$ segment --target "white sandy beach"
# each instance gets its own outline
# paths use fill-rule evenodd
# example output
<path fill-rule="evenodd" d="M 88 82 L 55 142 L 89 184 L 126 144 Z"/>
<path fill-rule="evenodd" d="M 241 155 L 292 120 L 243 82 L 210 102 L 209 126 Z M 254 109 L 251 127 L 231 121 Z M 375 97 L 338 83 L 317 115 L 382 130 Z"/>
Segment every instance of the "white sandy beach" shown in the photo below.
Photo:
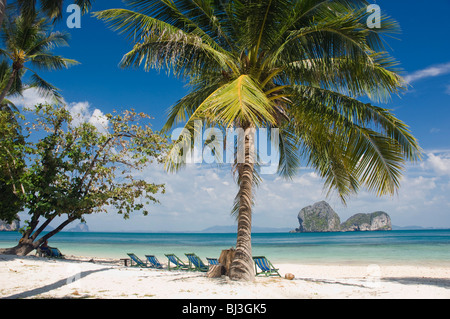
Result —
<path fill-rule="evenodd" d="M 450 298 L 450 267 L 433 265 L 426 266 L 406 265 L 323 265 L 279 264 L 281 276 L 291 272 L 296 278 L 291 281 L 281 278 L 258 277 L 254 283 L 234 282 L 225 277 L 214 279 L 207 278 L 204 273 L 195 272 L 142 269 L 125 267 L 117 261 L 101 260 L 90 261 L 77 257 L 69 257 L 65 260 L 52 260 L 33 257 L 20 257 L 0 255 L 0 298 L 118 298 L 122 299 L 133 298 L 188 299 L 247 299 L 346 298 L 431 298 L 435 299 Z"/>

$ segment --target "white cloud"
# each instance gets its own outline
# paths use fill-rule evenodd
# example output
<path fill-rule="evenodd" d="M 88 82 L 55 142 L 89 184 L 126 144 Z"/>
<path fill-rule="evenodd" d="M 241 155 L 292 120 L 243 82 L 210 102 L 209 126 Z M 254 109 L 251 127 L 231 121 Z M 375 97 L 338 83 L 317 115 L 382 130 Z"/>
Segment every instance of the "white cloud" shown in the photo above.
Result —
<path fill-rule="evenodd" d="M 450 151 L 435 150 L 426 152 L 427 155 L 421 165 L 409 165 L 403 177 L 398 195 L 379 197 L 362 189 L 357 196 L 349 198 L 345 207 L 335 194 L 327 198 L 323 186 L 323 180 L 310 169 L 304 169 L 291 182 L 272 175 L 265 175 L 259 187 L 254 190 L 255 198 L 253 225 L 261 227 L 287 227 L 293 229 L 298 227 L 297 214 L 304 207 L 325 199 L 340 216 L 342 222 L 357 213 L 370 213 L 376 211 L 385 211 L 391 216 L 393 224 L 400 226 L 417 225 L 425 227 L 450 227 L 450 199 L 448 195 L 450 188 Z M 159 164 L 152 164 L 138 176 L 148 182 L 166 183 L 166 194 L 156 195 L 162 204 L 149 206 L 150 216 L 143 217 L 138 211 L 127 221 L 106 214 L 87 217 L 88 224 L 93 231 L 165 231 L 198 231 L 216 225 L 232 225 L 236 222 L 234 217 L 229 214 L 238 189 L 229 168 L 215 169 L 192 164 L 175 174 L 167 174 Z"/>
<path fill-rule="evenodd" d="M 84 122 L 88 122 L 92 124 L 96 127 L 99 132 L 106 132 L 108 125 L 108 121 L 106 117 L 103 112 L 99 109 L 94 109 L 92 112 L 89 102 L 75 102 L 66 104 L 73 118 L 73 125 L 77 126 Z M 17 96 L 10 99 L 15 105 L 31 109 L 35 106 L 39 104 L 52 104 L 51 98 L 50 100 L 40 95 L 37 89 L 32 88 L 24 91 L 22 96 Z"/>
<path fill-rule="evenodd" d="M 427 155 L 428 157 L 425 163 L 425 166 L 432 169 L 439 176 L 446 175 L 450 175 L 450 155 L 449 153 L 437 154 L 432 153 L 428 153 Z"/>
<path fill-rule="evenodd" d="M 425 69 L 413 72 L 414 73 L 409 74 L 404 77 L 405 81 L 411 84 L 411 83 L 425 78 L 434 77 L 445 74 L 450 73 L 450 63 L 444 63 L 446 64 L 434 65 L 436 66 L 431 66 Z"/>
<path fill-rule="evenodd" d="M 323 180 L 309 170 L 305 170 L 291 181 L 287 181 L 274 176 L 264 176 L 261 185 L 255 189 L 255 202 L 253 220 L 253 225 L 261 227 L 288 227 L 293 229 L 298 227 L 297 215 L 301 208 L 325 199 L 339 215 L 342 221 L 357 213 L 369 213 L 381 210 L 390 214 L 393 224 L 401 226 L 416 225 L 427 227 L 450 227 L 450 199 L 448 195 L 449 188 L 450 159 L 441 154 L 428 154 L 423 164 L 407 168 L 398 195 L 379 197 L 362 189 L 357 196 L 349 199 L 345 207 L 336 195 L 327 198 L 323 186 Z M 169 174 L 164 171 L 161 165 L 153 164 L 139 174 L 148 182 L 166 183 L 166 194 L 156 195 L 162 204 L 149 206 L 150 215 L 144 218 L 138 212 L 125 222 L 119 218 L 111 219 L 111 214 L 86 217 L 91 230 L 130 231 L 136 230 L 159 231 L 163 230 L 178 231 L 197 231 L 216 225 L 235 225 L 235 218 L 229 214 L 238 189 L 229 169 L 220 169 L 206 168 L 191 164 L 176 174 Z"/>
<path fill-rule="evenodd" d="M 72 117 L 72 125 L 77 126 L 85 122 L 88 122 L 91 116 L 90 112 L 89 111 L 90 106 L 88 102 L 80 102 L 76 103 L 71 103 L 68 107 L 69 110 Z"/>
<path fill-rule="evenodd" d="M 72 103 L 67 106 L 72 116 L 73 120 L 73 125 L 76 126 L 82 124 L 80 123 L 88 122 L 96 127 L 99 132 L 105 133 L 107 130 L 109 122 L 108 120 L 102 111 L 98 109 L 91 111 L 91 107 L 89 102 L 78 102 L 76 103 Z"/>
<path fill-rule="evenodd" d="M 441 129 L 437 128 L 431 128 L 430 131 L 430 133 L 435 134 L 441 132 Z"/>
<path fill-rule="evenodd" d="M 17 106 L 21 106 L 27 108 L 33 108 L 35 105 L 40 104 L 52 103 L 51 100 L 44 97 L 39 94 L 38 90 L 34 88 L 25 89 L 22 96 L 16 96 L 9 99 Z"/>
<path fill-rule="evenodd" d="M 108 127 L 109 122 L 107 118 L 104 114 L 103 112 L 98 109 L 95 109 L 91 116 L 89 120 L 89 124 L 90 123 L 96 127 L 99 132 L 106 132 Z"/>

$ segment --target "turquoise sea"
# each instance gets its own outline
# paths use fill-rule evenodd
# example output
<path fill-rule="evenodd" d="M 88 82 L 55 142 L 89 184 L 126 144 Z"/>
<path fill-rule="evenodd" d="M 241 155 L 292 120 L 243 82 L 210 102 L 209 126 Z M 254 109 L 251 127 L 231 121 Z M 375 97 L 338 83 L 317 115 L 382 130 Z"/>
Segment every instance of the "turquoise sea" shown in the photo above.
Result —
<path fill-rule="evenodd" d="M 394 231 L 329 233 L 256 233 L 252 235 L 253 256 L 264 255 L 274 262 L 279 263 L 372 263 L 383 264 L 390 263 L 439 264 L 450 266 L 450 230 L 398 230 Z M 166 261 L 164 253 L 174 253 L 184 258 L 184 253 L 194 252 L 201 257 L 218 257 L 222 249 L 227 249 L 235 245 L 236 234 L 179 233 L 107 233 L 93 232 L 81 233 L 61 232 L 52 238 L 48 243 L 52 246 L 58 247 L 64 254 L 80 256 L 122 258 L 127 257 L 126 253 L 133 252 L 142 257 L 146 254 L 154 254 L 162 261 Z M 20 238 L 19 233 L 9 232 L 0 232 L 0 249 L 15 246 Z"/>

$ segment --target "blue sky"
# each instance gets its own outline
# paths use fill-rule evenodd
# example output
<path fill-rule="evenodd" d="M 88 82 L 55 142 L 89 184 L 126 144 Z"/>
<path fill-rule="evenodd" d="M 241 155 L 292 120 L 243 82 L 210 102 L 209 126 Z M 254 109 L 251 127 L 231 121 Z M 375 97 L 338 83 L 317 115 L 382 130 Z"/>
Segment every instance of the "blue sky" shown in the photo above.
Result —
<path fill-rule="evenodd" d="M 311 171 L 305 168 L 291 183 L 281 180 L 275 176 L 265 176 L 263 185 L 257 190 L 254 222 L 255 226 L 288 227 L 294 228 L 298 226 L 296 216 L 300 209 L 317 201 L 326 199 L 338 213 L 343 221 L 355 213 L 367 213 L 379 210 L 387 211 L 391 216 L 393 224 L 401 226 L 416 225 L 427 227 L 450 227 L 450 131 L 450 49 L 448 16 L 450 12 L 450 2 L 446 0 L 433 0 L 426 6 L 420 0 L 372 1 L 381 7 L 382 12 L 396 19 L 400 24 L 402 31 L 395 39 L 386 39 L 391 49 L 391 54 L 398 60 L 406 78 L 411 86 L 408 92 L 380 106 L 392 109 L 397 116 L 409 125 L 424 151 L 424 160 L 416 165 L 408 165 L 399 195 L 393 198 L 378 198 L 363 191 L 358 196 L 351 199 L 345 208 L 336 197 L 326 198 L 322 188 L 323 182 Z M 181 81 L 168 76 L 164 71 L 122 70 L 117 66 L 124 54 L 130 50 L 131 43 L 106 27 L 104 23 L 88 15 L 82 16 L 81 29 L 68 29 L 65 24 L 66 15 L 56 28 L 71 33 L 70 47 L 61 48 L 56 51 L 65 57 L 78 60 L 81 64 L 64 71 L 41 73 L 44 78 L 62 90 L 65 101 L 75 109 L 82 110 L 84 118 L 88 119 L 95 114 L 105 114 L 115 109 L 132 108 L 152 115 L 155 119 L 153 123 L 155 129 L 160 129 L 164 123 L 167 109 L 188 91 Z M 235 219 L 228 214 L 237 190 L 229 170 L 190 167 L 176 175 L 167 175 L 158 167 L 151 167 L 144 173 L 146 178 L 167 183 L 167 194 L 160 198 L 162 204 L 150 208 L 151 214 L 146 217 L 136 215 L 126 222 L 114 214 L 89 216 L 87 220 L 91 230 L 104 231 L 143 231 L 148 230 L 195 231 L 215 225 L 232 225 Z M 93 11 L 123 6 L 120 0 L 96 0 Z M 21 104 L 33 104 L 40 99 L 32 92 L 28 92 Z"/>

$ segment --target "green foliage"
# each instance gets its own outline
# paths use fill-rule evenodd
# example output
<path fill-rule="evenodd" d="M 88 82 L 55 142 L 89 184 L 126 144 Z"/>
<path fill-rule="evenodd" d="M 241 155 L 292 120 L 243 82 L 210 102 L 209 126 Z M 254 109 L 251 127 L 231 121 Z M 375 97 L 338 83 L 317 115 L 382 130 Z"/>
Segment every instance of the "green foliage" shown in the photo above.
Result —
<path fill-rule="evenodd" d="M 243 0 L 239 1 L 145 0 L 125 0 L 132 10 L 111 9 L 94 14 L 134 41 L 134 48 L 123 57 L 121 65 L 125 67 L 163 68 L 188 82 L 192 91 L 171 108 L 165 131 L 182 121 L 192 133 L 193 120 L 203 120 L 207 125 L 225 128 L 230 126 L 280 128 L 280 138 L 272 144 L 279 148 L 280 157 L 278 174 L 287 178 L 293 177 L 301 166 L 306 164 L 314 168 L 324 179 L 329 190 L 336 190 L 344 201 L 362 186 L 380 195 L 396 193 L 400 185 L 400 178 L 406 162 L 420 159 L 420 149 L 408 126 L 395 117 L 391 111 L 359 100 L 368 96 L 373 102 L 388 101 L 392 94 L 397 94 L 406 88 L 395 61 L 385 50 L 382 36 L 399 32 L 398 23 L 383 15 L 380 28 L 370 29 L 367 25 L 367 0 L 267 0 L 263 1 Z M 181 167 L 175 156 L 169 156 L 166 162 L 167 170 L 175 170 Z M 171 153 L 180 152 L 175 147 Z M 255 169 L 255 181 L 259 180 Z"/>
<path fill-rule="evenodd" d="M 23 150 L 24 142 L 20 127 L 14 115 L 9 108 L 0 110 L 0 194 L 0 220 L 4 220 L 10 223 L 16 218 L 16 214 L 23 208 L 24 202 L 21 193 L 21 184 L 20 179 L 22 175 L 25 164 L 23 158 Z M 22 118 L 19 114 L 17 118 Z"/>
<path fill-rule="evenodd" d="M 13 149 L 24 156 L 24 166 L 17 180 L 9 179 L 9 184 L 15 185 L 16 194 L 22 201 L 31 216 L 29 232 L 34 230 L 40 217 L 49 222 L 57 216 L 66 216 L 68 222 L 78 219 L 82 220 L 88 214 L 115 210 L 126 219 L 134 211 L 141 211 L 147 216 L 149 203 L 158 203 L 155 194 L 164 192 L 164 185 L 151 183 L 139 178 L 139 173 L 154 160 L 159 160 L 167 147 L 165 138 L 150 128 L 148 115 L 131 111 L 106 115 L 108 125 L 105 131 L 99 131 L 90 123 L 75 124 L 67 108 L 48 105 L 39 105 L 33 110 L 34 116 L 32 123 L 24 123 L 24 129 L 28 134 L 25 138 L 25 143 L 19 144 L 9 135 L 4 133 L 13 126 L 2 115 L 2 138 L 0 147 Z M 5 165 L 13 165 L 12 157 L 6 156 L 2 151 L 1 168 L 5 170 Z"/>
<path fill-rule="evenodd" d="M 26 220 L 25 222 L 24 220 L 24 226 L 19 229 L 18 232 L 23 235 L 27 232 L 30 231 L 31 227 L 30 225 L 30 221 Z"/>
<path fill-rule="evenodd" d="M 47 19 L 40 17 L 36 14 L 29 16 L 23 15 L 15 16 L 11 14 L 4 18 L 2 33 L 2 45 L 0 49 L 0 56 L 10 62 L 9 73 L 5 71 L 0 73 L 1 77 L 1 84 L 0 88 L 1 92 L 0 102 L 8 95 L 15 94 L 21 94 L 25 88 L 36 88 L 42 96 L 53 99 L 57 103 L 62 101 L 62 97 L 57 88 L 42 78 L 34 69 L 45 70 L 51 71 L 64 69 L 78 63 L 77 61 L 65 58 L 56 55 L 51 51 L 56 47 L 68 45 L 69 34 L 58 32 L 51 32 L 51 25 Z M 32 73 L 27 84 L 22 83 L 22 78 L 27 70 Z"/>
<path fill-rule="evenodd" d="M 63 7 L 64 0 L 39 0 L 40 7 L 40 11 L 50 18 L 57 19 L 61 18 L 64 12 Z M 16 0 L 19 10 L 25 15 L 33 15 L 36 13 L 36 9 L 37 1 L 23 0 Z M 76 0 L 72 2 L 79 5 L 83 13 L 86 13 L 92 6 L 93 0 Z"/>

